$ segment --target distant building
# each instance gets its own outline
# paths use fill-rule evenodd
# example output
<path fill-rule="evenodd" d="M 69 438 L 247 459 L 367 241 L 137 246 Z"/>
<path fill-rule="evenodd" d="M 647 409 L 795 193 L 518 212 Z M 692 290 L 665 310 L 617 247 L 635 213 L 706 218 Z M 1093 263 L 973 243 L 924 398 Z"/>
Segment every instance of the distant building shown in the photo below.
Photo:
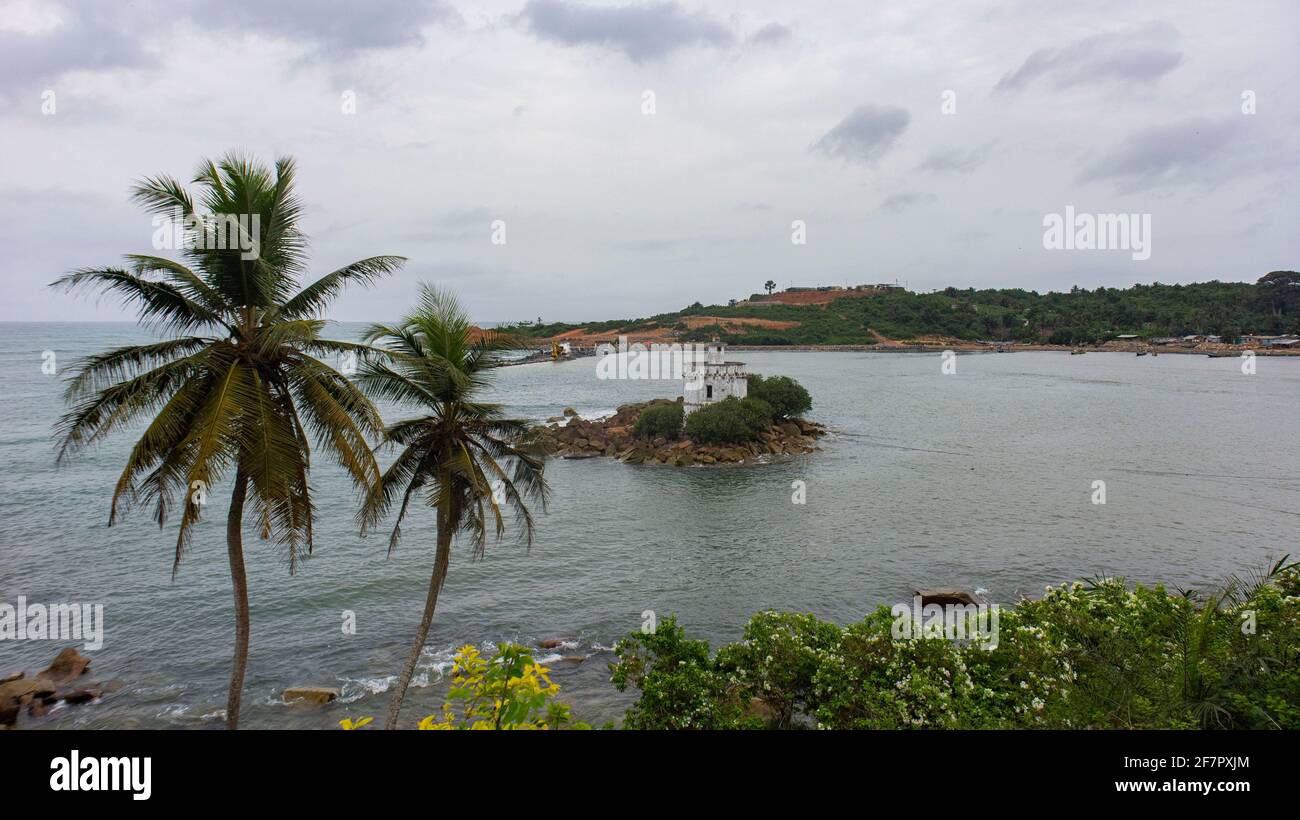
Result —
<path fill-rule="evenodd" d="M 727 362 L 724 358 L 725 347 L 715 341 L 707 346 L 704 362 L 688 362 L 684 372 L 685 382 L 683 392 L 684 411 L 688 414 L 706 405 L 717 403 L 728 397 L 745 398 L 747 394 L 747 374 L 743 362 Z"/>
<path fill-rule="evenodd" d="M 1265 347 L 1289 347 L 1296 346 L 1300 341 L 1300 337 L 1292 335 L 1259 335 L 1254 334 L 1241 337 L 1245 344 L 1252 344 Z"/>

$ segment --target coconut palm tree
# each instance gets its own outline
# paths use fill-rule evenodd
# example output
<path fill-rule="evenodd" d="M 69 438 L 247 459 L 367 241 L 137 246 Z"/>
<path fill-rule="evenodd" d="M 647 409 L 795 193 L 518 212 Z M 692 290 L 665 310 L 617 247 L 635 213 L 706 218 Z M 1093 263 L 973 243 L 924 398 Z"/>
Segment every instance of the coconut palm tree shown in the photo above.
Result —
<path fill-rule="evenodd" d="M 469 537 L 476 558 L 482 556 L 490 526 L 499 540 L 507 529 L 503 510 L 512 511 L 521 538 L 531 546 L 535 521 L 526 501 L 537 501 L 545 511 L 549 491 L 544 478 L 544 462 L 530 441 L 530 425 L 525 421 L 506 418 L 499 406 L 479 400 L 496 359 L 493 352 L 513 345 L 505 336 L 474 329 L 453 295 L 422 285 L 419 308 L 394 326 L 372 325 L 363 339 L 387 352 L 384 359 L 366 361 L 357 375 L 357 382 L 374 397 L 420 407 L 426 414 L 389 425 L 384 432 L 385 443 L 401 450 L 383 476 L 378 493 L 367 497 L 358 516 L 363 532 L 375 527 L 400 496 L 396 520 L 389 541 L 389 555 L 399 542 L 402 522 L 413 498 L 419 496 L 436 511 L 435 536 L 436 550 L 423 613 L 410 651 L 390 702 L 386 728 L 395 728 L 402 703 L 430 628 L 438 597 L 447 573 L 453 539 L 458 533 Z"/>
<path fill-rule="evenodd" d="M 348 284 L 367 285 L 402 266 L 403 257 L 381 256 L 355 261 L 299 289 L 299 279 L 307 272 L 306 239 L 298 226 L 301 204 L 294 191 L 295 167 L 291 158 L 277 160 L 274 170 L 232 153 L 218 162 L 204 161 L 193 181 L 199 188 L 198 203 L 178 181 L 166 176 L 147 178 L 133 187 L 133 198 L 151 213 L 182 218 L 184 264 L 158 256 L 129 255 L 127 268 L 90 268 L 73 271 L 53 283 L 69 290 L 93 288 L 137 306 L 141 322 L 163 330 L 169 338 L 157 343 L 127 346 L 89 357 L 77 365 L 64 396 L 72 407 L 58 425 L 60 462 L 136 419 L 148 419 L 113 490 L 109 526 L 135 504 L 151 505 L 160 528 L 174 510 L 180 518 L 172 569 L 174 578 L 211 486 L 234 473 L 226 536 L 235 604 L 236 635 L 226 714 L 228 728 L 237 728 L 249 640 L 249 613 L 242 536 L 246 500 L 252 504 L 252 519 L 263 539 L 274 539 L 294 572 L 299 555 L 312 549 L 313 506 L 308 483 L 311 438 L 348 472 L 365 494 L 377 491 L 381 472 L 366 439 L 383 427 L 374 405 L 350 381 L 322 360 L 339 356 L 367 356 L 368 346 L 321 339 L 323 307 Z M 230 228 L 223 239 L 213 224 Z"/>

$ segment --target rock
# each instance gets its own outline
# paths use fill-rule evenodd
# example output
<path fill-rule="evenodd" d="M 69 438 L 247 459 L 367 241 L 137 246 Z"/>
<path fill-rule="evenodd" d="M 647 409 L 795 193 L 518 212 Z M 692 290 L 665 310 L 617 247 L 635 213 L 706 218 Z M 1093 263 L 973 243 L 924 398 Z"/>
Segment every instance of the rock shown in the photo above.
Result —
<path fill-rule="evenodd" d="M 761 698 L 757 697 L 751 697 L 745 709 L 745 715 L 750 716 L 757 717 L 769 723 L 777 717 L 776 711 L 765 701 Z"/>
<path fill-rule="evenodd" d="M 565 407 L 562 411 L 563 416 L 568 417 L 576 416 L 577 414 L 576 410 L 571 407 Z"/>
<path fill-rule="evenodd" d="M 22 671 L 21 671 L 0 677 L 0 684 L 5 684 L 24 677 L 25 673 Z"/>
<path fill-rule="evenodd" d="M 314 704 L 323 704 L 336 700 L 339 696 L 339 689 L 327 687 L 296 687 L 284 690 L 283 699 L 287 702 L 298 700 Z"/>
<path fill-rule="evenodd" d="M 961 588 L 933 588 L 916 590 L 914 594 L 920 596 L 922 605 L 937 604 L 942 606 L 951 605 L 978 605 L 987 603 L 983 598 L 977 595 L 972 591 Z"/>
<path fill-rule="evenodd" d="M 85 673 L 92 660 L 81 655 L 72 647 L 61 650 L 48 668 L 40 675 L 54 681 L 62 683 L 73 679 Z"/>
<path fill-rule="evenodd" d="M 565 656 L 560 659 L 564 662 L 575 664 L 580 664 L 586 660 L 586 657 L 581 655 L 571 655 L 569 656 Z"/>
<path fill-rule="evenodd" d="M 538 647 L 544 649 L 554 649 L 559 647 L 570 640 L 568 639 L 554 638 L 552 639 L 543 639 L 538 642 Z"/>
<path fill-rule="evenodd" d="M 53 694 L 57 691 L 57 687 L 53 682 L 46 678 L 38 676 L 33 678 L 22 678 L 0 685 L 0 707 L 11 701 L 22 704 L 26 704 L 34 699 Z"/>
<path fill-rule="evenodd" d="M 546 423 L 553 424 L 563 420 L 565 416 L 554 416 L 547 418 Z"/>
<path fill-rule="evenodd" d="M 88 702 L 100 697 L 101 693 L 100 687 L 96 684 L 91 685 L 73 690 L 59 696 L 60 699 L 70 704 L 78 704 Z"/>

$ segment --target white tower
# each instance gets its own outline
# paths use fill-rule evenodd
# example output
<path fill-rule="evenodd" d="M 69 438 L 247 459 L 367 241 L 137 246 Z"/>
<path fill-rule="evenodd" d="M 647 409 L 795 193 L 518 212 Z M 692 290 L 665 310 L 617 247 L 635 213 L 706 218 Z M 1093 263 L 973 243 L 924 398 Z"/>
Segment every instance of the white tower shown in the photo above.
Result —
<path fill-rule="evenodd" d="M 688 414 L 703 406 L 719 402 L 728 397 L 745 398 L 747 394 L 747 377 L 743 362 L 725 361 L 724 347 L 716 341 L 707 346 L 704 361 L 691 361 L 685 368 L 685 382 L 683 392 L 684 411 Z"/>

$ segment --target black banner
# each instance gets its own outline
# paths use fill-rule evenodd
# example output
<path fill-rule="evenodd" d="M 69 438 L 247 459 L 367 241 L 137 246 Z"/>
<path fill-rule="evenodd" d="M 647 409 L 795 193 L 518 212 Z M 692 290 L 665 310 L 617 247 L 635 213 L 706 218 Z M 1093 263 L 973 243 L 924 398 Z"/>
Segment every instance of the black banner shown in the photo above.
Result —
<path fill-rule="evenodd" d="M 1001 799 L 1041 798 L 1055 805 L 1081 800 L 1198 802 L 1220 808 L 1258 797 L 1280 800 L 1293 792 L 1287 774 L 1294 774 L 1293 738 L 1284 733 L 1130 732 L 754 732 L 750 733 L 516 732 L 507 738 L 484 733 L 345 731 L 341 732 L 250 731 L 142 732 L 12 731 L 0 734 L 0 768 L 6 799 L 53 807 L 66 803 L 110 807 L 129 814 L 162 806 L 212 809 L 227 806 L 255 807 L 286 799 L 296 806 L 347 807 L 410 800 L 461 800 L 486 788 L 518 789 L 518 795 L 587 795 L 582 800 L 618 799 L 619 784 L 658 785 L 665 799 L 715 780 L 720 796 L 743 801 L 782 791 L 797 794 L 900 795 L 923 802 L 928 796 L 969 794 L 985 810 Z"/>

